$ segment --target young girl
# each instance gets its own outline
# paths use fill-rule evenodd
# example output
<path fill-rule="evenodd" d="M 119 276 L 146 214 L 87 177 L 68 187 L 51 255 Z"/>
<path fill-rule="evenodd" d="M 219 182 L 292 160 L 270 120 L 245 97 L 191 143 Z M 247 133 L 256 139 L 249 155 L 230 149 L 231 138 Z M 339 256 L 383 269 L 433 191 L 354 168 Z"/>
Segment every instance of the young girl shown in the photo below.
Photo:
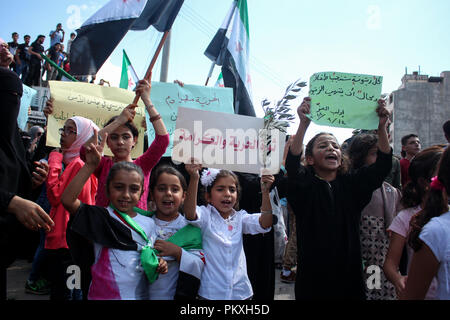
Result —
<path fill-rule="evenodd" d="M 384 178 L 390 171 L 392 163 L 392 152 L 388 142 L 386 127 L 389 113 L 384 107 L 385 101 L 379 99 L 377 111 L 380 118 L 378 129 L 379 142 L 376 162 L 370 166 L 364 167 L 352 174 L 343 173 L 343 157 L 341 149 L 335 137 L 328 133 L 321 133 L 312 138 L 306 146 L 305 153 L 306 166 L 301 165 L 300 160 L 304 137 L 311 120 L 306 116 L 310 111 L 310 98 L 306 97 L 297 110 L 300 118 L 300 124 L 287 156 L 286 165 L 289 186 L 287 198 L 296 216 L 298 252 L 298 270 L 295 289 L 296 299 L 365 299 L 365 291 L 362 274 L 362 265 L 359 234 L 361 212 L 371 199 L 373 191 L 381 186 Z"/>
<path fill-rule="evenodd" d="M 401 298 L 404 294 L 407 276 L 403 276 L 399 271 L 399 264 L 403 250 L 406 244 L 407 252 L 407 270 L 409 270 L 411 261 L 413 254 L 413 249 L 406 243 L 410 232 L 410 224 L 412 217 L 424 208 L 425 195 L 430 183 L 432 177 L 436 171 L 439 160 L 443 153 L 444 149 L 439 146 L 433 146 L 419 152 L 412 160 L 408 171 L 410 180 L 404 187 L 401 201 L 404 208 L 394 219 L 388 230 L 390 233 L 390 242 L 389 247 L 384 265 L 384 272 L 389 281 L 396 287 L 397 298 Z M 426 295 L 426 299 L 434 299 L 436 294 L 436 287 L 437 283 L 434 279 Z"/>
<path fill-rule="evenodd" d="M 400 191 L 388 183 L 384 181 L 381 186 L 373 192 L 372 198 L 363 210 L 361 214 L 360 234 L 361 248 L 364 270 L 364 281 L 369 280 L 371 273 L 367 272 L 367 268 L 373 265 L 381 267 L 384 263 L 389 244 L 389 237 L 387 229 L 400 209 L 400 203 L 401 195 Z M 365 166 L 369 166 L 375 162 L 377 158 L 377 147 L 378 139 L 375 134 L 358 134 L 353 139 L 348 149 L 348 153 L 351 163 L 350 169 L 355 172 Z M 366 287 L 366 295 L 368 300 L 393 300 L 396 298 L 394 286 L 388 281 L 382 272 L 380 287 Z"/>
<path fill-rule="evenodd" d="M 200 229 L 187 224 L 187 222 L 179 212 L 185 198 L 187 186 L 183 175 L 177 170 L 170 166 L 163 165 L 158 167 L 152 174 L 150 185 L 150 197 L 156 207 L 156 213 L 153 217 L 156 225 L 157 235 L 154 248 L 158 250 L 160 255 L 168 262 L 168 273 L 160 276 L 157 281 L 150 285 L 149 298 L 153 300 L 195 299 L 200 284 L 201 274 L 204 266 L 203 257 L 203 252 L 200 250 L 202 241 Z M 184 240 L 190 240 L 182 243 L 176 241 L 176 237 L 182 237 L 184 235 Z"/>
<path fill-rule="evenodd" d="M 423 299 L 428 289 L 433 278 L 437 277 L 437 293 L 436 298 L 440 300 L 450 300 L 450 214 L 448 202 L 449 198 L 450 182 L 450 149 L 447 147 L 441 158 L 437 175 L 431 179 L 431 183 L 426 198 L 424 209 L 414 217 L 411 224 L 413 228 L 410 235 L 409 243 L 415 251 L 412 260 L 410 270 L 406 284 L 404 299 Z"/>
<path fill-rule="evenodd" d="M 68 186 L 63 195 L 62 202 L 71 215 L 70 228 L 79 235 L 93 242 L 95 255 L 95 262 L 91 268 L 92 278 L 88 296 L 89 299 L 132 300 L 148 299 L 148 278 L 153 282 L 158 272 L 167 273 L 167 265 L 163 259 L 159 259 L 159 264 L 151 248 L 156 237 L 156 228 L 152 219 L 137 213 L 144 213 L 136 207 L 143 191 L 144 177 L 141 169 L 135 164 L 128 162 L 117 163 L 112 167 L 107 179 L 106 191 L 110 201 L 109 208 L 104 208 L 83 203 L 77 198 L 83 186 L 97 167 L 101 159 L 100 151 L 104 146 L 90 144 L 86 149 L 86 162 Z M 145 270 L 140 269 L 141 262 Z M 150 255 L 150 260 L 145 258 Z M 148 270 L 147 264 L 151 264 Z"/>
<path fill-rule="evenodd" d="M 198 295 L 201 299 L 218 300 L 240 300 L 251 299 L 253 293 L 251 285 L 247 275 L 245 254 L 243 248 L 243 234 L 251 234 L 264 233 L 270 231 L 272 223 L 272 214 L 269 193 L 270 187 L 274 180 L 273 176 L 263 175 L 261 179 L 262 201 L 261 214 L 249 214 L 244 210 L 236 211 L 240 192 L 239 180 L 233 172 L 226 170 L 208 169 L 203 172 L 201 180 L 202 184 L 206 189 L 205 196 L 206 200 L 209 204 L 205 206 L 197 206 L 197 190 L 200 177 L 199 172 L 201 165 L 197 164 L 185 164 L 190 177 L 189 185 L 184 207 L 185 211 L 185 217 L 194 225 L 199 227 L 202 231 L 203 245 L 205 257 L 205 266 L 203 271 Z"/>
<path fill-rule="evenodd" d="M 51 269 L 49 273 L 53 278 L 51 281 L 51 299 L 65 299 L 68 293 L 65 279 L 67 275 L 66 272 L 67 267 L 73 263 L 66 239 L 67 227 L 69 219 L 69 214 L 65 209 L 61 202 L 61 197 L 64 190 L 85 163 L 79 157 L 79 152 L 80 148 L 93 134 L 98 128 L 91 120 L 82 117 L 76 116 L 66 120 L 63 128 L 59 129 L 61 136 L 60 142 L 61 148 L 50 153 L 48 161 L 49 168 L 49 172 L 47 180 L 47 194 L 49 202 L 51 206 L 50 215 L 55 224 L 54 228 L 46 233 L 45 246 Z M 88 178 L 79 195 L 79 199 L 85 203 L 90 204 L 94 204 L 97 190 L 97 179 L 93 176 Z"/>
<path fill-rule="evenodd" d="M 113 117 L 107 122 L 105 127 L 99 132 L 100 138 L 105 138 L 105 134 L 108 134 L 107 140 L 107 144 L 114 156 L 112 158 L 104 156 L 94 173 L 99 182 L 99 186 L 96 198 L 96 205 L 104 207 L 108 205 L 108 198 L 106 194 L 106 179 L 110 169 L 114 163 L 125 161 L 132 162 L 141 167 L 144 174 L 144 189 L 137 206 L 143 210 L 147 210 L 148 187 L 150 175 L 152 169 L 164 154 L 169 143 L 169 135 L 165 127 L 164 123 L 150 99 L 150 91 L 151 87 L 148 82 L 144 80 L 139 80 L 136 93 L 140 95 L 145 105 L 151 121 L 155 130 L 155 139 L 145 153 L 133 161 L 130 154 L 136 143 L 138 138 L 138 129 L 134 126 L 133 121 L 135 113 L 135 105 L 130 105 L 125 108 L 120 116 Z M 84 159 L 84 148 L 81 149 L 81 159 Z"/>

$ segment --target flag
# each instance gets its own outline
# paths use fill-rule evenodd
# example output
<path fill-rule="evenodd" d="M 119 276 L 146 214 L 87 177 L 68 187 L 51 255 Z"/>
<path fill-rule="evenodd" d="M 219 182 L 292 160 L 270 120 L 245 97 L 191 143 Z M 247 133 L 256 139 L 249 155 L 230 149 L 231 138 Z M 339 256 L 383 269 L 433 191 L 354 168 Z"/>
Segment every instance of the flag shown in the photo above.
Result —
<path fill-rule="evenodd" d="M 222 73 L 220 73 L 217 80 L 215 84 L 215 87 L 225 87 L 223 79 L 223 77 Z"/>
<path fill-rule="evenodd" d="M 249 71 L 249 26 L 247 4 L 247 0 L 234 0 L 230 9 L 222 25 L 207 48 L 204 54 L 218 65 L 222 65 L 222 73 L 224 86 L 233 88 L 235 113 L 243 115 L 256 116 L 253 106 L 252 101 L 251 79 Z"/>
<path fill-rule="evenodd" d="M 139 78 L 136 73 L 124 49 L 123 51 L 123 56 L 122 71 L 121 76 L 120 83 L 119 87 L 124 89 L 133 90 L 134 90 L 139 80 Z"/>
<path fill-rule="evenodd" d="M 110 0 L 106 5 L 101 8 L 88 19 L 77 31 L 77 36 L 71 46 L 70 62 L 72 75 L 95 75 L 119 43 L 129 30 L 145 30 L 151 25 L 160 32 L 162 32 L 170 30 L 175 19 L 184 1 L 185 0 Z"/>

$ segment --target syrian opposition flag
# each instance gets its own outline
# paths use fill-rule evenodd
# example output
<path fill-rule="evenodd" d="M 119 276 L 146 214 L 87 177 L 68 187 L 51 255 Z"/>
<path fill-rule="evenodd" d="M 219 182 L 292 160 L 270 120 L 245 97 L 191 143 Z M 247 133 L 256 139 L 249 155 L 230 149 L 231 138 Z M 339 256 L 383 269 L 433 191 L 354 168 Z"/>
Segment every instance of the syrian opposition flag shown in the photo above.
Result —
<path fill-rule="evenodd" d="M 215 87 L 225 87 L 223 79 L 223 77 L 222 73 L 220 73 L 217 80 L 215 84 Z"/>
<path fill-rule="evenodd" d="M 139 80 L 139 78 L 128 57 L 124 49 L 123 52 L 123 59 L 121 76 L 120 83 L 119 87 L 124 89 L 133 90 L 134 90 Z"/>
<path fill-rule="evenodd" d="M 144 249 L 137 243 L 142 241 L 141 237 L 131 225 L 110 207 L 106 208 L 83 204 L 75 215 L 71 215 L 68 225 L 68 241 L 70 245 L 72 257 L 77 264 L 81 264 L 85 270 L 89 270 L 94 263 L 92 243 L 99 244 L 105 248 L 116 249 L 127 251 L 138 251 Z M 204 267 L 201 229 L 188 224 L 175 232 L 167 241 L 176 245 L 193 254 L 191 255 L 184 255 L 180 263 L 179 272 L 176 291 L 175 295 L 180 298 L 189 299 L 193 299 L 197 296 L 197 292 L 200 285 L 201 274 Z M 137 209 L 136 213 L 145 215 L 151 218 L 152 213 Z M 149 244 L 153 247 L 153 242 Z"/>
<path fill-rule="evenodd" d="M 184 1 L 185 0 L 110 0 L 106 5 L 101 8 L 85 22 L 77 32 L 77 36 L 71 46 L 70 62 L 71 66 L 71 73 L 74 75 L 95 75 L 119 43 L 129 30 L 145 30 L 151 25 L 160 32 L 164 32 L 170 30 L 175 19 Z"/>
<path fill-rule="evenodd" d="M 233 88 L 235 113 L 243 115 L 256 116 L 253 106 L 252 101 L 251 79 L 249 71 L 249 30 L 247 4 L 247 0 L 234 0 L 230 9 L 222 25 L 207 48 L 204 54 L 218 65 L 222 65 L 222 71 L 224 86 Z"/>

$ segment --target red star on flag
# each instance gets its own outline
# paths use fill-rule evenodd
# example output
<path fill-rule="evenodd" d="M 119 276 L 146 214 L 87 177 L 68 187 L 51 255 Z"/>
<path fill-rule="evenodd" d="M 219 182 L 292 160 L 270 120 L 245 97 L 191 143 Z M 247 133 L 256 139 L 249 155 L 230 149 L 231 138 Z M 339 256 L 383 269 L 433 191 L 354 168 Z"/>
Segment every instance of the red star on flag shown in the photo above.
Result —
<path fill-rule="evenodd" d="M 128 87 L 130 88 L 134 87 L 135 84 L 131 77 L 129 77 L 128 80 Z"/>
<path fill-rule="evenodd" d="M 240 41 L 239 40 L 236 44 L 236 51 L 239 52 L 243 50 L 242 46 L 241 45 Z"/>

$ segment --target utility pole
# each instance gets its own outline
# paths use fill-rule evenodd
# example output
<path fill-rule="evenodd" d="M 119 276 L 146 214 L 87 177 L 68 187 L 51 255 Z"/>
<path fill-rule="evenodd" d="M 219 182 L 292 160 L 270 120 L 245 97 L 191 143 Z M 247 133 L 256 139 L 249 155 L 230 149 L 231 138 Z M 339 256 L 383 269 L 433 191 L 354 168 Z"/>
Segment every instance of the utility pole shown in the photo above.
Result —
<path fill-rule="evenodd" d="M 161 71 L 160 76 L 160 82 L 167 82 L 168 72 L 169 61 L 170 49 L 170 45 L 171 31 L 170 31 L 164 44 L 162 55 Z"/>

